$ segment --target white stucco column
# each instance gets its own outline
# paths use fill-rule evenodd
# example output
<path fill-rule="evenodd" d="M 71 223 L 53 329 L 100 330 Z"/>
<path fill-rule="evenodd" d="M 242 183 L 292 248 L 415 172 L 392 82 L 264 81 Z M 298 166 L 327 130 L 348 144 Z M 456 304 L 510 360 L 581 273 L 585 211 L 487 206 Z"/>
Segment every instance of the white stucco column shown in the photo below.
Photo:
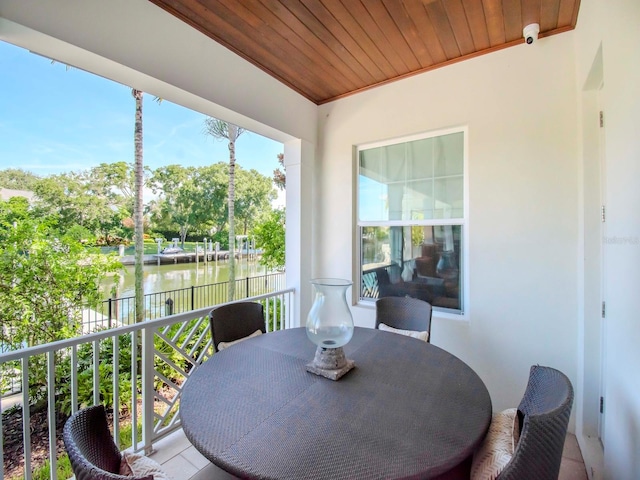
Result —
<path fill-rule="evenodd" d="M 287 287 L 296 288 L 296 299 L 293 315 L 293 326 L 303 326 L 312 302 L 312 294 L 310 284 L 313 256 L 312 219 L 312 168 L 314 157 L 314 149 L 312 144 L 307 141 L 296 139 L 284 143 L 284 157 L 286 172 L 286 272 Z"/>

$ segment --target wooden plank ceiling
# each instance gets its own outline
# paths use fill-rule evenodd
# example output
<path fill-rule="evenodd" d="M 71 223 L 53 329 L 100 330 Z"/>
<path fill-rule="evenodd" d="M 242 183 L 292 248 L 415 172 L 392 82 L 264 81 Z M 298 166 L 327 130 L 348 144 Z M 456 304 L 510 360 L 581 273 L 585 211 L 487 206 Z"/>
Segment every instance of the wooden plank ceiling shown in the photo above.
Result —
<path fill-rule="evenodd" d="M 524 25 L 540 23 L 540 38 L 572 30 L 576 25 L 580 0 L 149 0 L 236 53 L 317 104 L 325 103 L 376 86 L 524 42 L 522 31 Z"/>

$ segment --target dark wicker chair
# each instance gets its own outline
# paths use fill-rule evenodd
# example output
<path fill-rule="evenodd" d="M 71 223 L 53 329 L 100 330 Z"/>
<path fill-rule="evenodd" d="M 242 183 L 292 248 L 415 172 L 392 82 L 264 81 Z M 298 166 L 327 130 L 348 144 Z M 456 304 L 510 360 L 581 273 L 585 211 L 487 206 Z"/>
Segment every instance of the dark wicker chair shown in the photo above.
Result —
<path fill-rule="evenodd" d="M 153 480 L 153 475 L 142 477 L 124 476 L 119 473 L 122 456 L 115 443 L 108 427 L 105 409 L 103 405 L 98 405 L 79 410 L 68 419 L 64 427 L 63 436 L 65 446 L 76 480 Z"/>
<path fill-rule="evenodd" d="M 381 322 L 388 326 L 399 329 L 429 332 L 429 342 L 431 335 L 431 329 L 432 307 L 428 302 L 410 297 L 381 297 L 376 302 L 376 315 L 375 328 L 378 329 Z"/>
<path fill-rule="evenodd" d="M 548 367 L 535 365 L 531 367 L 527 388 L 518 409 L 518 415 L 520 423 L 520 437 L 512 458 L 498 476 L 496 480 L 520 480 L 524 479 L 547 480 L 557 480 L 559 473 L 565 439 L 574 396 L 573 388 L 569 380 L 561 371 Z"/>
<path fill-rule="evenodd" d="M 259 330 L 266 334 L 264 312 L 263 305 L 255 302 L 239 302 L 219 306 L 212 310 L 209 315 L 212 338 L 215 352 L 218 352 L 218 344 L 221 342 L 231 342 L 247 336 Z"/>

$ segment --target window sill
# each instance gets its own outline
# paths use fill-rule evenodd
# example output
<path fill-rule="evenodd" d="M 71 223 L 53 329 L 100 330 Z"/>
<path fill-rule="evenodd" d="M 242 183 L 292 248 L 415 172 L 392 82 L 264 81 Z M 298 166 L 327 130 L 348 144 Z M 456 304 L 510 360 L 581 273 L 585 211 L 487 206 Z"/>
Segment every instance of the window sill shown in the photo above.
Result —
<path fill-rule="evenodd" d="M 452 320 L 452 321 L 468 323 L 469 321 L 469 316 L 468 311 L 463 312 L 459 313 L 448 311 L 439 310 L 435 308 L 432 311 L 432 319 L 434 318 L 446 320 Z M 357 300 L 353 305 L 354 307 L 366 309 L 375 311 L 375 300 Z"/>
<path fill-rule="evenodd" d="M 432 319 L 436 318 L 439 319 L 450 320 L 460 322 L 469 323 L 469 317 L 468 312 L 457 313 L 453 312 L 449 312 L 432 309 Z"/>

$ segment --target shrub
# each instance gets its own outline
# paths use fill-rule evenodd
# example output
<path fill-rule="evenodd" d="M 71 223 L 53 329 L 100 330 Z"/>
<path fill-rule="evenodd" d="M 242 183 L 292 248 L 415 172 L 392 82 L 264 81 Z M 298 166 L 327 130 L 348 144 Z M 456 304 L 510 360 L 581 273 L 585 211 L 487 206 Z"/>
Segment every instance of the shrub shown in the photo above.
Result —
<path fill-rule="evenodd" d="M 78 385 L 78 406 L 82 408 L 94 404 L 93 376 L 94 372 L 93 365 L 93 344 L 81 344 L 78 349 L 77 381 Z M 113 383 L 113 340 L 110 336 L 99 343 L 99 365 L 98 369 L 100 389 L 98 393 L 98 402 L 103 404 L 108 408 L 113 408 L 114 404 Z M 131 334 L 119 335 L 119 352 L 118 367 L 119 402 L 120 406 L 130 404 L 132 397 L 131 360 Z M 56 366 L 57 408 L 62 412 L 69 415 L 72 409 L 71 400 L 71 360 L 68 355 Z"/>
<path fill-rule="evenodd" d="M 68 456 L 66 453 L 57 458 L 56 470 L 57 474 L 55 478 L 62 479 L 68 479 L 74 476 Z M 51 478 L 50 471 L 51 469 L 49 460 L 47 459 L 43 466 L 34 469 L 32 473 L 32 480 L 48 480 Z"/>

